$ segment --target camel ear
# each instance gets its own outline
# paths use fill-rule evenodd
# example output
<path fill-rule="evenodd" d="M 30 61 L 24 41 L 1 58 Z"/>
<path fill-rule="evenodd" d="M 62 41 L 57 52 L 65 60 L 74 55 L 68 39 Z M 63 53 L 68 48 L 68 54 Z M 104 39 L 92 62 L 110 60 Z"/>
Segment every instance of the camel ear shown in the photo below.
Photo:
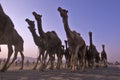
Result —
<path fill-rule="evenodd" d="M 39 16 L 42 17 L 42 15 Z"/>

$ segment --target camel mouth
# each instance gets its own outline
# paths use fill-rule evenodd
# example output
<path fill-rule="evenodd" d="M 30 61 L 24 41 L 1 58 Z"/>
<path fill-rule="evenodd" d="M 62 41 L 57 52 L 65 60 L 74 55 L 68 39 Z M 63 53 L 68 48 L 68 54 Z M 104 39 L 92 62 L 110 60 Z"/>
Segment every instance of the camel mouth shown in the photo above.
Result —
<path fill-rule="evenodd" d="M 42 15 L 37 14 L 35 11 L 31 13 L 35 16 L 39 16 L 42 17 Z"/>
<path fill-rule="evenodd" d="M 34 15 L 37 14 L 35 11 L 31 13 Z"/>
<path fill-rule="evenodd" d="M 25 21 L 28 22 L 29 20 L 30 19 L 26 18 Z"/>
<path fill-rule="evenodd" d="M 30 26 L 27 27 L 30 29 Z"/>

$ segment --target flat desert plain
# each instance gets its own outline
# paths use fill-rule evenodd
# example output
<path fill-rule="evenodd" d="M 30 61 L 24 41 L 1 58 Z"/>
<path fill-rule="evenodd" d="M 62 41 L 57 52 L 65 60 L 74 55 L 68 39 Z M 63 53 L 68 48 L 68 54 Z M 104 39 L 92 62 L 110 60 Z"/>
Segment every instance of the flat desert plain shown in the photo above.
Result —
<path fill-rule="evenodd" d="M 70 71 L 66 69 L 56 70 L 57 69 L 51 70 L 47 69 L 43 72 L 36 70 L 32 70 L 32 67 L 30 66 L 25 66 L 23 70 L 18 70 L 19 67 L 17 67 L 11 66 L 10 69 L 9 69 L 5 72 L 0 72 L 0 80 L 120 80 L 120 65 L 109 65 L 108 68 L 98 67 L 100 68 L 92 69 L 87 69 L 83 72 L 79 70 L 80 71 L 70 72 Z"/>

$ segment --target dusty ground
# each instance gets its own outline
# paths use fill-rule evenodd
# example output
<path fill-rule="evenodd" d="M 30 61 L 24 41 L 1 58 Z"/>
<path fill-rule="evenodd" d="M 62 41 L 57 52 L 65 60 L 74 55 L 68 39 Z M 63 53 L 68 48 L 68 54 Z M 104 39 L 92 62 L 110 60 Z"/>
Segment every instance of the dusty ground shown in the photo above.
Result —
<path fill-rule="evenodd" d="M 59 70 L 45 70 L 44 72 L 40 72 L 37 70 L 32 70 L 31 71 L 32 67 L 25 66 L 27 67 L 23 68 L 25 69 L 20 71 L 16 69 L 19 69 L 17 68 L 11 67 L 8 71 L 4 72 L 0 72 L 0 80 L 120 80 L 120 66 L 116 66 L 112 65 L 112 66 L 107 67 L 109 68 L 102 68 L 102 67 L 92 70 L 94 69 L 86 69 L 86 71 L 84 72 L 78 71 L 74 72 L 70 72 L 70 71 L 65 69 Z"/>

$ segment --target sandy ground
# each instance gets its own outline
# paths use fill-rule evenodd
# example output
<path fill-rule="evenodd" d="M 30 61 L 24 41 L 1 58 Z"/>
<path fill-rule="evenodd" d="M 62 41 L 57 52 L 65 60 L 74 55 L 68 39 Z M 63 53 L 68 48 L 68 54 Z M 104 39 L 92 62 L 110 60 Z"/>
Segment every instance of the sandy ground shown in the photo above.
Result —
<path fill-rule="evenodd" d="M 84 72 L 78 71 L 74 72 L 70 72 L 70 71 L 65 69 L 59 70 L 53 69 L 55 70 L 45 70 L 44 72 L 40 72 L 37 70 L 32 70 L 32 67 L 30 66 L 26 66 L 25 65 L 24 70 L 19 71 L 18 68 L 20 67 L 16 67 L 12 66 L 8 71 L 4 72 L 0 72 L 0 80 L 120 80 L 120 66 L 111 65 L 113 66 L 109 66 L 108 68 L 99 67 L 101 68 L 93 69 L 86 69 L 86 71 Z"/>

